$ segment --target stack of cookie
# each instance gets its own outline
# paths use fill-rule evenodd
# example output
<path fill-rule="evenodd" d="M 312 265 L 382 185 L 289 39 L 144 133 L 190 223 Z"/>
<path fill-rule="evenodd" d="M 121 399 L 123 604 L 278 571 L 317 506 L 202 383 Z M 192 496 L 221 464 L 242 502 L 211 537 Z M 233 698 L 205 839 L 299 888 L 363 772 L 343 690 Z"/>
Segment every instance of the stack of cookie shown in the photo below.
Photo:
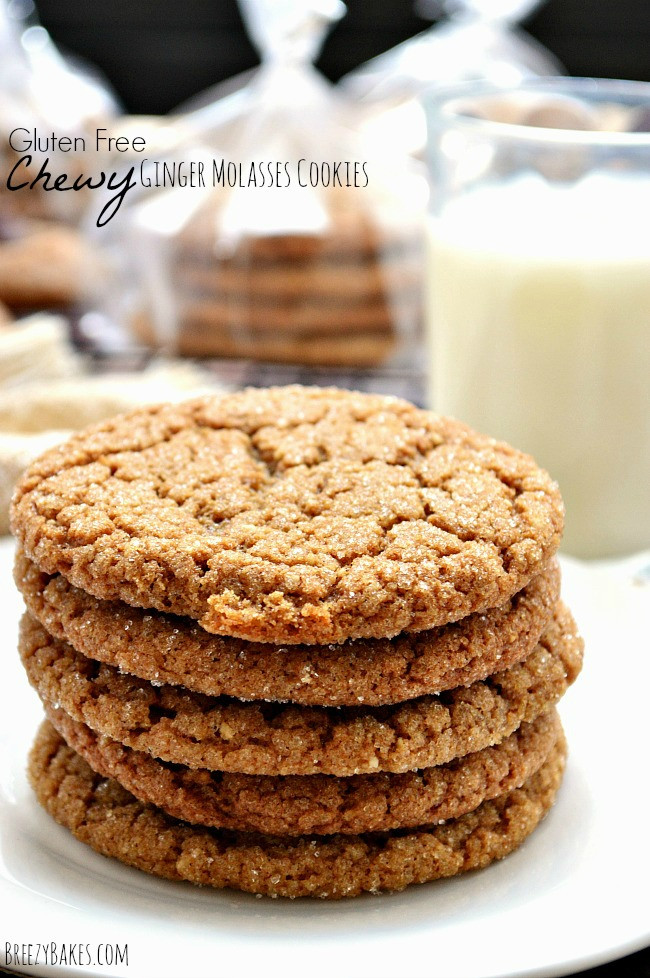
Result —
<path fill-rule="evenodd" d="M 135 334 L 148 345 L 165 345 L 172 336 L 175 350 L 185 355 L 235 357 L 311 365 L 367 367 L 381 365 L 415 340 L 420 327 L 422 308 L 421 233 L 417 227 L 408 227 L 403 221 L 390 229 L 356 204 L 350 190 L 346 201 L 327 194 L 326 227 L 317 233 L 289 232 L 240 237 L 232 247 L 220 239 L 220 206 L 202 209 L 165 248 L 152 249 L 166 264 L 165 270 L 151 268 L 152 315 L 148 312 L 135 314 L 132 323 Z M 161 282 L 171 292 L 166 303 L 160 295 Z M 155 319 L 166 316 L 173 309 L 173 324 Z"/>
<path fill-rule="evenodd" d="M 559 601 L 559 573 L 554 558 L 562 528 L 562 503 L 555 483 L 526 455 L 400 400 L 333 390 L 292 387 L 258 390 L 145 409 L 86 430 L 32 464 L 13 499 L 13 527 L 19 543 L 15 578 L 28 606 L 20 636 L 20 656 L 48 714 L 30 757 L 30 778 L 40 802 L 57 820 L 97 851 L 159 876 L 275 896 L 341 897 L 404 887 L 486 865 L 516 849 L 550 808 L 562 777 L 566 748 L 554 706 L 581 669 L 582 645 L 569 612 Z"/>

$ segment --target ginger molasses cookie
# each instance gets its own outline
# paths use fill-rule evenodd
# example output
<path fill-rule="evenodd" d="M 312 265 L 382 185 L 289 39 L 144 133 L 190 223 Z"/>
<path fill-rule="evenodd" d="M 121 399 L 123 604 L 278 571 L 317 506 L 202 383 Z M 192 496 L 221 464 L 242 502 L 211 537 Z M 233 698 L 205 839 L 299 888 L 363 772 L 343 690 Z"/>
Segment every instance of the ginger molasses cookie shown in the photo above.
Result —
<path fill-rule="evenodd" d="M 41 625 L 27 615 L 22 619 L 19 648 L 29 679 L 46 705 L 59 706 L 74 719 L 136 750 L 144 751 L 164 760 L 192 767 L 252 774 L 332 774 L 340 777 L 382 771 L 398 773 L 438 765 L 504 740 L 525 721 L 530 722 L 555 705 L 579 673 L 583 647 L 569 612 L 559 604 L 555 616 L 529 658 L 485 680 L 439 694 L 384 707 L 314 707 L 207 697 L 175 686 L 158 686 L 118 672 L 114 667 L 83 657 L 69 645 L 49 635 Z"/>
<path fill-rule="evenodd" d="M 212 635 L 188 619 L 157 612 L 144 612 L 118 601 L 102 601 L 71 585 L 61 574 L 45 574 L 20 551 L 16 553 L 15 578 L 30 613 L 53 635 L 70 643 L 80 654 L 115 666 L 124 672 L 158 683 L 177 685 L 212 696 L 228 695 L 244 700 L 290 701 L 310 705 L 380 705 L 397 702 L 475 682 L 528 657 L 551 617 L 560 593 L 560 571 L 555 560 L 504 605 L 446 626 L 388 639 L 360 639 L 329 646 L 288 645 L 280 646 Z"/>
<path fill-rule="evenodd" d="M 222 888 L 227 887 L 273 896 L 338 898 L 355 896 L 365 891 L 400 890 L 412 883 L 420 883 L 482 867 L 509 854 L 525 840 L 551 806 L 562 778 L 567 747 L 561 738 L 546 762 L 523 786 L 482 804 L 474 811 L 449 822 L 428 828 L 365 835 L 301 836 L 293 838 L 222 831 L 195 826 L 170 818 L 154 807 L 138 801 L 117 782 L 97 775 L 46 722 L 41 728 L 30 756 L 29 777 L 40 804 L 60 823 L 68 828 L 77 838 L 99 852 L 158 876 Z"/>
<path fill-rule="evenodd" d="M 288 644 L 341 642 L 349 638 L 384 637 L 435 627 L 504 603 L 531 580 L 558 548 L 563 522 L 563 509 L 558 488 L 530 457 L 465 427 L 396 399 L 329 389 L 291 387 L 256 390 L 140 410 L 90 428 L 32 464 L 18 486 L 12 512 L 12 526 L 26 554 L 48 573 L 59 573 L 94 596 L 193 617 L 209 632 L 259 641 Z"/>
<path fill-rule="evenodd" d="M 479 804 L 522 785 L 542 766 L 560 735 L 561 727 L 555 709 L 530 724 L 525 723 L 501 743 L 441 766 L 403 774 L 358 775 L 342 779 L 326 775 L 270 777 L 195 770 L 157 760 L 148 754 L 133 750 L 73 720 L 60 709 L 46 709 L 48 719 L 72 749 L 85 759 L 95 772 L 116 780 L 139 800 L 162 808 L 167 814 L 191 823 L 233 830 L 282 835 L 366 833 L 435 824 L 474 810 Z"/>

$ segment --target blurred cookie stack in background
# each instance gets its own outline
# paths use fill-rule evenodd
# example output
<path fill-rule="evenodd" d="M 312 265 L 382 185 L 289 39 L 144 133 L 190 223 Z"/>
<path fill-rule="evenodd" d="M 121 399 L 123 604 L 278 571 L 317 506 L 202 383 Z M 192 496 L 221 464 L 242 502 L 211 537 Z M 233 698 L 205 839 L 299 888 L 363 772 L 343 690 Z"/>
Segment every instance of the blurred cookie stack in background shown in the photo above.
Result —
<path fill-rule="evenodd" d="M 421 241 L 415 225 L 409 231 L 403 222 L 393 221 L 393 227 L 382 226 L 381 218 L 362 196 L 365 191 L 303 191 L 304 196 L 315 198 L 322 231 L 285 230 L 263 235 L 243 234 L 231 247 L 220 240 L 221 219 L 227 204 L 223 194 L 205 204 L 205 211 L 190 219 L 177 238 L 167 245 L 168 275 L 155 268 L 155 279 L 165 281 L 169 290 L 166 307 L 160 292 L 152 299 L 153 317 L 137 313 L 133 321 L 135 333 L 146 342 L 195 356 L 253 357 L 265 361 L 346 367 L 371 367 L 389 362 L 415 343 L 421 318 Z M 298 221 L 301 200 L 293 196 Z"/>
<path fill-rule="evenodd" d="M 143 163 L 144 170 L 110 225 L 96 229 L 98 192 L 49 193 L 43 182 L 14 192 L 0 186 L 0 320 L 49 308 L 66 315 L 75 342 L 106 360 L 130 348 L 142 363 L 151 352 L 240 362 L 294 367 L 282 376 L 298 378 L 301 367 L 356 372 L 421 372 L 424 267 L 423 240 L 428 180 L 413 144 L 423 137 L 415 97 L 426 86 L 469 75 L 467 59 L 456 56 L 470 37 L 475 75 L 508 65 L 512 72 L 547 71 L 549 61 L 479 5 L 468 4 L 469 14 L 408 42 L 335 90 L 313 66 L 328 31 L 346 12 L 342 2 L 282 4 L 252 0 L 240 4 L 244 22 L 262 65 L 194 97 L 165 120 L 117 116 L 117 103 L 101 81 L 63 59 L 42 27 L 17 15 L 27 7 L 0 0 L 0 124 L 5 132 L 20 131 L 0 148 L 0 164 L 6 173 L 31 154 L 30 177 L 43 165 L 73 177 L 115 172 L 116 180 Z M 135 134 L 146 144 L 144 153 L 97 153 L 94 135 L 99 125 L 114 135 Z M 394 127 L 394 76 L 400 77 L 408 111 Z M 70 153 L 41 145 L 50 134 L 74 141 Z M 425 60 L 441 67 L 424 78 L 413 66 Z M 190 177 L 200 162 L 206 165 L 201 181 Z M 74 139 L 86 139 L 86 152 L 78 151 Z M 423 59 L 418 52 L 432 48 L 437 54 Z"/>
<path fill-rule="evenodd" d="M 69 183 L 88 170 L 93 161 L 106 166 L 106 159 L 79 150 L 82 144 L 93 147 L 96 126 L 108 124 L 117 114 L 117 103 L 99 78 L 90 75 L 64 61 L 44 29 L 34 21 L 20 18 L 20 5 L 0 0 L 0 169 L 0 302 L 17 314 L 52 308 L 75 316 L 83 303 L 95 297 L 102 263 L 91 245 L 85 241 L 79 227 L 91 193 L 85 191 L 62 193 L 53 189 L 54 180 L 61 172 L 72 174 Z M 69 136 L 72 152 L 63 152 L 47 143 L 53 134 L 57 140 Z M 51 175 L 28 186 L 42 170 Z"/>
<path fill-rule="evenodd" d="M 222 97 L 218 88 L 181 117 L 186 136 L 168 161 L 170 171 L 189 159 L 205 161 L 202 186 L 156 190 L 143 196 L 134 208 L 118 251 L 128 253 L 131 266 L 139 270 L 140 283 L 129 315 L 135 335 L 148 345 L 195 356 L 239 357 L 279 363 L 363 368 L 412 363 L 422 332 L 422 259 L 426 182 L 400 150 L 394 151 L 386 137 L 372 140 L 361 135 L 358 113 L 312 67 L 331 21 L 340 17 L 343 5 L 286 5 L 280 10 L 264 2 L 242 4 L 243 17 L 262 56 L 262 66 Z"/>
<path fill-rule="evenodd" d="M 580 671 L 583 648 L 570 613 L 559 600 L 559 573 L 554 557 L 562 530 L 562 503 L 556 486 L 531 458 L 453 422 L 393 399 L 326 389 L 292 387 L 255 390 L 142 410 L 86 431 L 31 465 L 14 499 L 13 526 L 19 546 L 14 576 L 28 608 L 21 627 L 19 654 L 48 714 L 32 752 L 29 777 L 42 805 L 81 840 L 104 854 L 159 876 L 274 896 L 337 898 L 407 886 L 485 866 L 517 849 L 551 807 L 562 777 L 566 747 L 554 706 Z"/>

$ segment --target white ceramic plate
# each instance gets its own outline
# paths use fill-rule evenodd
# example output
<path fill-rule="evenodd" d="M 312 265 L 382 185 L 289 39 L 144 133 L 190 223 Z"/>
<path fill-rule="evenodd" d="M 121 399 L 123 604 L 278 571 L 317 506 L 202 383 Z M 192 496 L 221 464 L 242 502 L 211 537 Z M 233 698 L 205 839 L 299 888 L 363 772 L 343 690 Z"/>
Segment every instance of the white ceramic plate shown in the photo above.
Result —
<path fill-rule="evenodd" d="M 281 978 L 382 978 L 483 978 L 562 975 L 624 955 L 650 943 L 647 883 L 650 873 L 648 768 L 650 667 L 650 581 L 637 571 L 650 562 L 650 555 L 618 565 L 587 566 L 564 561 L 564 592 L 588 644 L 584 672 L 561 706 L 571 754 L 565 781 L 553 811 L 520 850 L 487 870 L 389 895 L 362 897 L 349 902 L 274 901 L 161 881 L 96 855 L 56 824 L 37 806 L 24 777 L 25 757 L 40 716 L 40 706 L 26 682 L 14 650 L 20 602 L 10 579 L 11 546 L 0 543 L 0 599 L 5 645 L 0 667 L 2 706 L 0 713 L 0 900 L 2 928 L 0 962 L 4 962 L 4 944 L 75 943 L 94 949 L 99 943 L 128 943 L 128 966 L 21 967 L 18 971 L 35 975 L 131 976 L 135 978 L 245 978 L 262 975 Z"/>

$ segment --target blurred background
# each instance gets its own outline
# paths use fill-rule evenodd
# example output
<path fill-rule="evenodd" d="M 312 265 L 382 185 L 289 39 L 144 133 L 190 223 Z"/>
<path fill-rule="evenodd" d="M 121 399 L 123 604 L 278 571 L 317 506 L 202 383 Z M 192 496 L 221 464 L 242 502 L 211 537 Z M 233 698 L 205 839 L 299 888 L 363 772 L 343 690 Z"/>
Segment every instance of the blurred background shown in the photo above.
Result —
<path fill-rule="evenodd" d="M 70 432 L 139 403 L 187 397 L 191 392 L 283 383 L 333 384 L 399 396 L 452 415 L 532 453 L 561 483 L 568 511 L 565 547 L 577 557 L 617 556 L 650 544 L 650 407 L 650 245 L 637 226 L 639 203 L 650 198 L 650 84 L 650 36 L 650 2 L 638 0 L 241 0 L 0 0 L 0 532 L 8 531 L 7 510 L 13 484 L 28 461 Z M 53 194 L 41 183 L 12 193 L 6 175 L 45 168 L 69 178 L 136 172 L 145 156 L 154 186 L 133 186 L 113 220 L 98 228 L 105 188 Z M 430 110 L 449 85 L 471 82 L 490 93 L 448 126 Z M 293 172 L 291 187 L 245 184 L 250 171 L 270 173 Z M 635 87 L 575 87 L 568 76 L 636 80 Z M 126 141 L 125 152 L 94 149 L 97 128 Z M 46 145 L 51 134 L 86 139 L 84 151 Z M 330 180 L 336 162 L 363 175 L 359 185 Z M 206 165 L 207 186 L 183 186 L 192 162 Z M 511 140 L 506 130 L 471 130 L 475 118 L 520 130 Z M 295 170 L 298 159 L 309 161 L 309 180 L 302 186 Z M 213 186 L 213 162 L 228 168 L 229 178 Z M 144 153 L 128 145 L 135 135 L 147 139 Z M 546 75 L 562 78 L 544 89 Z M 14 129 L 24 143 L 9 144 Z"/>
<path fill-rule="evenodd" d="M 97 64 L 114 85 L 130 113 L 164 113 L 204 88 L 259 63 L 259 59 L 243 27 L 236 0 L 183 0 L 118 0 L 90 3 L 85 0 L 37 0 L 38 17 L 57 43 Z M 650 4 L 641 0 L 551 0 L 522 22 L 527 32 L 552 51 L 572 75 L 650 80 Z M 366 61 L 429 27 L 435 12 L 435 4 L 419 4 L 418 11 L 430 10 L 431 17 L 418 16 L 413 5 L 405 0 L 347 0 L 347 14 L 331 31 L 317 64 L 329 79 L 335 80 Z"/>

